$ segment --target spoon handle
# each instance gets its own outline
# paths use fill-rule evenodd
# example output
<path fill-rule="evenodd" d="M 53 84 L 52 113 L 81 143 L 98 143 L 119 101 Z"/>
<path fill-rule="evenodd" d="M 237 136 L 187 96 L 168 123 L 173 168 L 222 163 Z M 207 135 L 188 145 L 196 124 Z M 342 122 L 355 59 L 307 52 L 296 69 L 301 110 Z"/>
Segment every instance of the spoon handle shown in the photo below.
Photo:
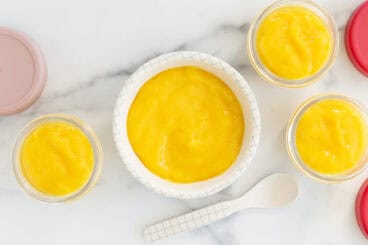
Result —
<path fill-rule="evenodd" d="M 210 224 L 220 220 L 238 211 L 237 209 L 233 208 L 232 201 L 226 201 L 220 203 L 209 206 L 195 211 L 191 212 L 185 214 L 147 227 L 144 231 L 144 239 L 150 242 L 168 237 L 178 233 L 184 232 L 196 229 Z"/>

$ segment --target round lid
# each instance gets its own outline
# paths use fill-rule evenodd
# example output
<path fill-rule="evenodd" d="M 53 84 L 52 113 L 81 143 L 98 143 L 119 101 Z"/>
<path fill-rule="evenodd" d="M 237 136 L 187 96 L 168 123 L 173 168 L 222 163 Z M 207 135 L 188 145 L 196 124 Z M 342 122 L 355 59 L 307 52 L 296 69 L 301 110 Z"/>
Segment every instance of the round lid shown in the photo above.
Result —
<path fill-rule="evenodd" d="M 356 215 L 357 221 L 361 230 L 368 240 L 368 178 L 363 184 L 358 193 L 356 201 Z"/>
<path fill-rule="evenodd" d="M 7 115 L 16 113 L 24 110 L 31 106 L 39 97 L 41 94 L 45 85 L 46 77 L 46 64 L 43 56 L 37 45 L 25 35 L 16 31 L 4 27 L 0 27 L 0 115 Z"/>
<path fill-rule="evenodd" d="M 346 28 L 345 39 L 345 44 L 348 55 L 352 62 L 360 72 L 367 76 L 368 76 L 368 1 L 366 1 L 358 7 L 351 16 Z"/>

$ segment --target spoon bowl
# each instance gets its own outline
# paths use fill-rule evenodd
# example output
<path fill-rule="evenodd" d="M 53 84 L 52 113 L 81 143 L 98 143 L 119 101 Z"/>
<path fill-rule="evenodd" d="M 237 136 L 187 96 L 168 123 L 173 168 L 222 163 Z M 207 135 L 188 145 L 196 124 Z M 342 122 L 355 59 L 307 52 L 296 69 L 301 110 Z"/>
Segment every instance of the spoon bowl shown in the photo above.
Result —
<path fill-rule="evenodd" d="M 298 185 L 292 176 L 288 174 L 278 173 L 279 174 L 274 174 L 267 177 L 258 182 L 255 186 L 242 196 L 239 198 L 232 201 L 238 202 L 239 210 L 247 208 L 273 208 L 277 207 L 284 206 L 293 201 L 297 197 L 298 193 Z"/>

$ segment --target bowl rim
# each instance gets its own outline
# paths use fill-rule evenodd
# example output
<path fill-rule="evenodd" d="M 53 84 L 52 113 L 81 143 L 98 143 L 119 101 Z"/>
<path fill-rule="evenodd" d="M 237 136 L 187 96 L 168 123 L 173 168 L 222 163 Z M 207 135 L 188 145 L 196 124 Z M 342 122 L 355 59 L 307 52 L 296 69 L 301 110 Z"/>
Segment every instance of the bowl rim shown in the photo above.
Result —
<path fill-rule="evenodd" d="M 211 195 L 220 191 L 232 184 L 245 170 L 254 157 L 259 142 L 260 134 L 260 115 L 256 99 L 250 87 L 244 78 L 235 69 L 225 62 L 215 57 L 205 53 L 190 51 L 180 51 L 163 54 L 150 60 L 137 69 L 128 79 L 124 84 L 118 97 L 115 106 L 113 114 L 113 137 L 120 157 L 130 174 L 146 187 L 151 190 L 169 197 L 184 199 L 201 198 Z M 225 72 L 227 75 L 232 77 L 247 101 L 250 112 L 251 121 L 250 125 L 252 125 L 247 149 L 244 155 L 245 160 L 238 163 L 234 169 L 230 168 L 222 174 L 208 180 L 187 184 L 174 183 L 163 179 L 151 173 L 147 175 L 148 168 L 145 172 L 137 168 L 137 162 L 132 160 L 126 155 L 132 153 L 136 156 L 128 140 L 129 146 L 125 149 L 126 145 L 121 140 L 124 135 L 123 131 L 126 131 L 126 126 L 122 128 L 122 123 L 127 116 L 123 114 L 122 109 L 127 106 L 129 109 L 132 102 L 131 100 L 128 105 L 123 105 L 123 101 L 128 95 L 129 86 L 135 82 L 142 82 L 134 95 L 133 100 L 140 87 L 151 77 L 165 70 L 175 67 L 190 66 L 190 64 L 179 64 L 181 62 L 193 63 L 193 65 L 204 69 L 198 65 L 200 63 L 219 71 Z M 211 181 L 213 182 L 206 187 L 201 187 L 189 191 L 179 187 L 187 187 L 193 185 L 198 185 Z M 231 169 L 228 178 L 214 180 L 218 177 L 225 175 Z M 160 66 L 177 63 L 178 65 L 171 65 L 166 68 L 160 68 Z M 143 81 L 143 74 L 150 74 L 149 78 Z M 139 165 L 145 165 L 138 159 Z M 238 162 L 238 158 L 233 165 Z M 157 71 L 153 71 L 156 67 Z M 170 187 L 166 186 L 168 183 Z"/>

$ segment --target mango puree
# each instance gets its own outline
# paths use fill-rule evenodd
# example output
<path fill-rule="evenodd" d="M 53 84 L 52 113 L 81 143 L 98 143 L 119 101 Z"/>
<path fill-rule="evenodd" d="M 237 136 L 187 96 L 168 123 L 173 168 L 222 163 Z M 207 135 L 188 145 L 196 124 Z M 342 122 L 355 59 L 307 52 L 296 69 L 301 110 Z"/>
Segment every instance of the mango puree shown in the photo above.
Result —
<path fill-rule="evenodd" d="M 256 36 L 256 49 L 259 57 L 264 66 L 270 71 L 281 78 L 292 80 L 302 79 L 313 75 L 319 71 L 327 61 L 332 49 L 332 37 L 329 31 L 328 27 L 320 17 L 307 8 L 296 6 L 285 6 L 277 9 L 266 16 L 260 23 Z"/>
<path fill-rule="evenodd" d="M 139 91 L 130 108 L 127 121 L 127 131 L 130 143 L 136 154 L 144 165 L 153 173 L 160 177 L 174 182 L 187 183 L 205 180 L 221 174 L 229 168 L 236 159 L 242 144 L 244 129 L 244 121 L 241 107 L 236 97 L 228 86 L 224 82 L 214 75 L 196 67 L 179 67 L 164 71 L 147 81 Z"/>
<path fill-rule="evenodd" d="M 315 104 L 305 111 L 297 125 L 296 134 L 296 143 L 297 149 L 301 158 L 305 164 L 315 171 L 324 174 L 340 174 L 348 171 L 355 167 L 365 154 L 367 145 L 367 127 L 366 122 L 357 108 L 352 104 L 342 100 L 336 99 L 326 99 Z"/>
<path fill-rule="evenodd" d="M 51 195 L 58 196 L 66 195 L 81 189 L 89 179 L 94 167 L 94 155 L 92 146 L 87 137 L 80 129 L 70 123 L 62 122 L 47 122 L 33 129 L 25 139 L 21 148 L 21 168 L 25 177 L 32 186 L 41 192 Z"/>

